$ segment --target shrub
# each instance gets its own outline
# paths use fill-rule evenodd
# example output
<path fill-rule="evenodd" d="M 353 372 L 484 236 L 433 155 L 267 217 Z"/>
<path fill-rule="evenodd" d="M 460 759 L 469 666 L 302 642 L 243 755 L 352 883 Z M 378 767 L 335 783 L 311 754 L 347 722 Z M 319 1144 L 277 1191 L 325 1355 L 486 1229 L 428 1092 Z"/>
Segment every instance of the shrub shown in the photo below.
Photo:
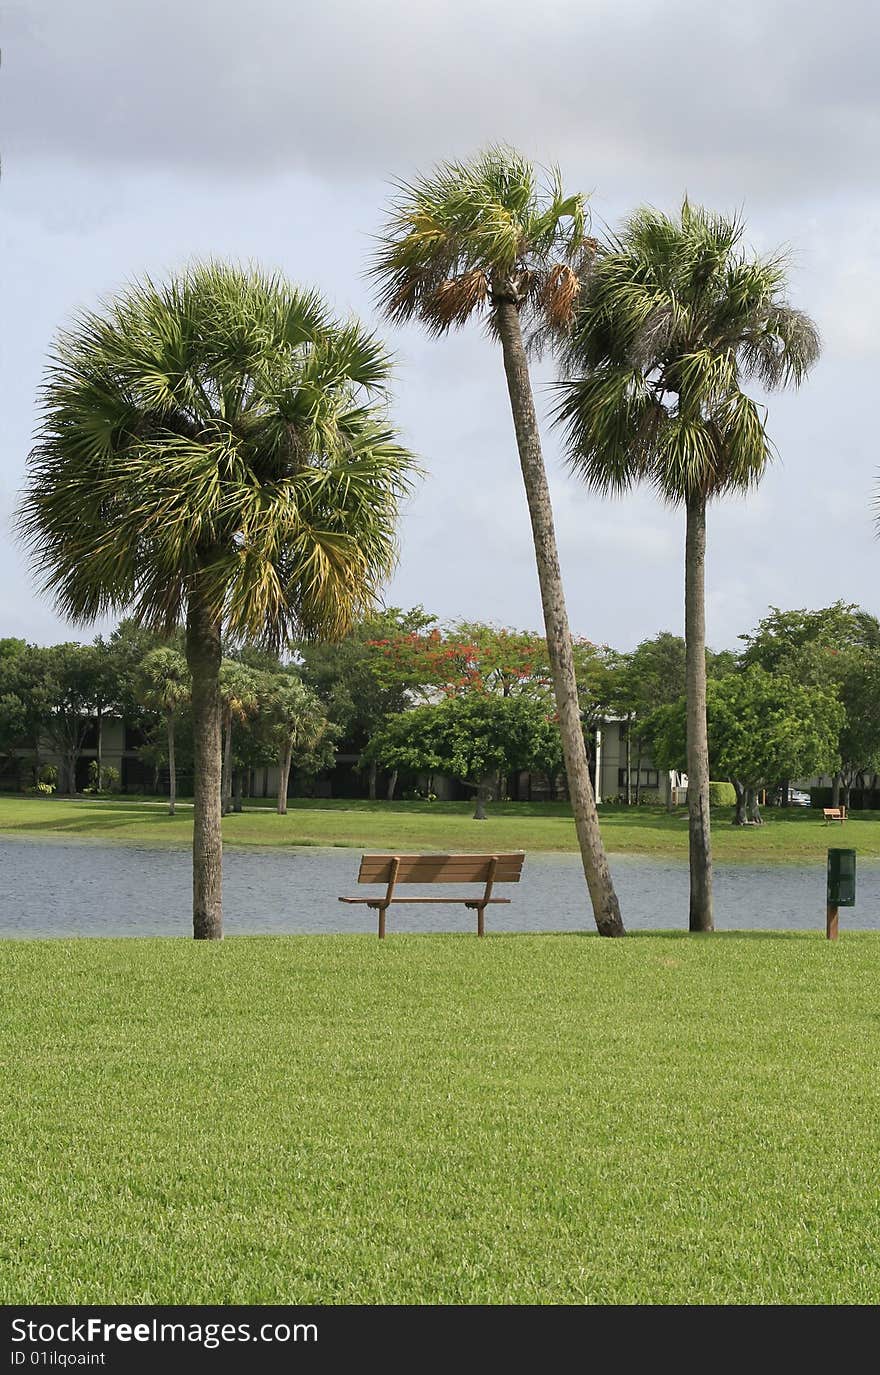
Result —
<path fill-rule="evenodd" d="M 729 781 L 709 782 L 709 798 L 710 806 L 733 806 L 736 802 L 736 794 L 733 785 Z"/>
<path fill-rule="evenodd" d="M 56 790 L 58 778 L 58 770 L 56 766 L 51 764 L 43 764 L 40 768 L 34 784 L 25 786 L 23 791 L 30 795 L 38 795 L 51 796 Z"/>
<path fill-rule="evenodd" d="M 96 758 L 89 763 L 89 785 L 84 791 L 90 794 L 96 794 L 115 791 L 120 779 L 119 771 L 109 765 L 104 765 L 101 771 L 100 783 L 98 776 L 98 763 Z"/>

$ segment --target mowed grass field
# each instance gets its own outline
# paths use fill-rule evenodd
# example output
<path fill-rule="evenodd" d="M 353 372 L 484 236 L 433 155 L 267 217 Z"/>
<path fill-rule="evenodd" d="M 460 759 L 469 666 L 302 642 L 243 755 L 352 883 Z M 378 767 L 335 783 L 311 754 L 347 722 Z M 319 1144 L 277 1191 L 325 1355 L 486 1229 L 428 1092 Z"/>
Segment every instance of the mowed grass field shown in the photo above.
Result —
<path fill-rule="evenodd" d="M 443 936 L 239 938 L 215 945 L 179 940 L 0 942 L 2 1093 L 0 1125 L 0 1301 L 7 1303 L 876 1303 L 880 1297 L 880 1018 L 876 999 L 880 937 L 846 933 L 836 946 L 814 936 L 631 937 L 614 943 L 587 936 Z"/>
<path fill-rule="evenodd" d="M 293 800 L 285 817 L 278 816 L 269 804 L 249 803 L 243 813 L 224 818 L 224 841 L 235 846 L 317 845 L 424 851 L 491 851 L 498 849 L 573 851 L 578 847 L 570 810 L 566 804 L 491 804 L 487 821 L 475 823 L 469 803 L 439 803 Z M 161 801 L 133 799 L 46 799 L 0 796 L 0 835 L 68 837 L 143 845 L 188 846 L 191 842 L 192 804 L 182 803 L 173 819 Z M 824 824 L 821 812 L 800 808 L 786 810 L 767 808 L 764 827 L 733 828 L 730 808 L 713 813 L 713 849 L 717 860 L 739 862 L 802 862 L 822 857 L 830 844 L 855 847 L 862 858 L 880 857 L 880 816 L 876 813 L 855 813 L 844 826 Z M 600 816 L 606 847 L 613 852 L 687 858 L 687 818 L 683 809 L 669 816 L 663 808 L 601 807 Z"/>

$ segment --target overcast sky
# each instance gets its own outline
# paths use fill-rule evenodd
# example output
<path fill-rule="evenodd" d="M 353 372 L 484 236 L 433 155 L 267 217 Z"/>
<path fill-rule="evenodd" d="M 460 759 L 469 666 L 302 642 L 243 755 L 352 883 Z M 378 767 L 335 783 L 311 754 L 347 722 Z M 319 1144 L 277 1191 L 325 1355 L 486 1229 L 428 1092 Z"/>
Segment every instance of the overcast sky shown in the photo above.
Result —
<path fill-rule="evenodd" d="M 743 208 L 755 248 L 791 245 L 792 300 L 815 317 L 824 340 L 823 358 L 800 392 L 771 398 L 769 426 L 780 456 L 756 495 L 710 509 L 708 639 L 717 648 L 733 645 L 771 605 L 817 607 L 842 597 L 880 614 L 880 547 L 874 535 L 880 300 L 880 99 L 876 74 L 880 10 L 872 0 L 743 0 L 722 10 L 699 0 L 443 0 L 310 0 L 8 0 L 2 38 L 3 446 L 0 461 L 0 633 L 45 642 L 94 634 L 63 623 L 37 592 L 9 527 L 36 421 L 35 398 L 48 344 L 59 325 L 138 274 L 166 274 L 195 256 L 216 255 L 277 267 L 299 283 L 319 286 L 337 308 L 379 324 L 362 274 L 391 180 L 497 141 L 514 144 L 541 163 L 559 162 L 569 187 L 591 192 L 594 222 L 613 224 L 640 202 L 675 208 L 683 192 L 720 210 Z M 474 326 L 441 342 L 381 326 L 398 356 L 394 417 L 427 472 L 401 523 L 401 566 L 386 596 L 390 603 L 523 628 L 540 626 L 540 601 L 500 357 Z M 681 634 L 683 622 L 683 519 L 643 492 L 616 502 L 589 498 L 565 472 L 553 432 L 544 430 L 572 628 L 578 633 L 625 649 L 665 628 Z M 550 371 L 535 375 L 545 411 Z"/>

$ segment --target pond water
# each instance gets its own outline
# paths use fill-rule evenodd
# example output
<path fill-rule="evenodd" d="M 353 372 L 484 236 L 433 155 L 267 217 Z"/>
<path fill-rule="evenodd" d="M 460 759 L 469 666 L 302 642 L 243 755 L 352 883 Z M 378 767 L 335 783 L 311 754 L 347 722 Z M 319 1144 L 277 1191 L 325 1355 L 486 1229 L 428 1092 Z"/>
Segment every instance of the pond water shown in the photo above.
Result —
<path fill-rule="evenodd" d="M 191 915 L 191 864 L 189 852 L 75 842 L 0 838 L 0 937 L 189 935 Z M 346 848 L 293 848 L 289 849 L 227 849 L 224 855 L 224 930 L 229 934 L 357 932 L 376 929 L 374 913 L 337 902 L 338 895 L 355 895 L 360 851 Z M 825 879 L 824 862 L 803 866 L 715 866 L 716 928 L 721 929 L 824 929 Z M 593 930 L 579 855 L 528 853 L 520 885 L 505 885 L 497 891 L 513 901 L 487 911 L 487 931 Z M 687 929 L 688 873 L 686 863 L 612 854 L 610 862 L 628 930 Z M 459 907 L 396 907 L 389 912 L 389 931 L 473 930 L 475 916 Z M 880 929 L 880 864 L 859 865 L 858 907 L 841 910 L 841 929 Z"/>

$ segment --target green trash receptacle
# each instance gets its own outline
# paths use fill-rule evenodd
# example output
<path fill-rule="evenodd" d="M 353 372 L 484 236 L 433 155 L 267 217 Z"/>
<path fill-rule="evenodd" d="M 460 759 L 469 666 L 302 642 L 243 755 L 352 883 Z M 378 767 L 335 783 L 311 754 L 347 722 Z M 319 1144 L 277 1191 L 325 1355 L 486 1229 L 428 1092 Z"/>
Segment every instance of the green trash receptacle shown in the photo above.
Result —
<path fill-rule="evenodd" d="M 855 905 L 856 885 L 856 853 L 855 849 L 831 848 L 828 850 L 827 873 L 827 906 L 832 907 L 851 907 Z"/>

